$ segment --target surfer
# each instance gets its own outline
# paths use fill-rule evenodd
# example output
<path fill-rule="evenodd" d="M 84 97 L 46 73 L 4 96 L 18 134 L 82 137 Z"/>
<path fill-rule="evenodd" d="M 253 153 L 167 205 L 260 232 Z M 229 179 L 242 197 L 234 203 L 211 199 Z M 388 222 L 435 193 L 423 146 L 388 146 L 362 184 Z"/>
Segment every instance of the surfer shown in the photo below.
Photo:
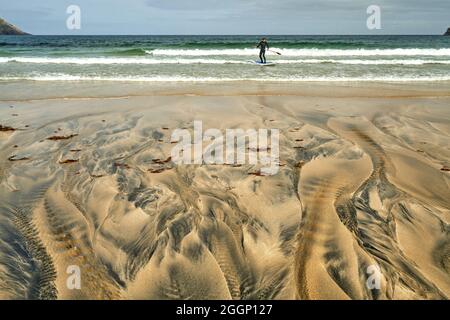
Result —
<path fill-rule="evenodd" d="M 261 49 L 260 50 L 260 52 L 259 56 L 262 64 L 265 64 L 266 62 L 266 58 L 265 56 L 266 50 L 269 50 L 269 45 L 266 38 L 262 38 L 258 45 L 257 44 L 257 48 Z"/>

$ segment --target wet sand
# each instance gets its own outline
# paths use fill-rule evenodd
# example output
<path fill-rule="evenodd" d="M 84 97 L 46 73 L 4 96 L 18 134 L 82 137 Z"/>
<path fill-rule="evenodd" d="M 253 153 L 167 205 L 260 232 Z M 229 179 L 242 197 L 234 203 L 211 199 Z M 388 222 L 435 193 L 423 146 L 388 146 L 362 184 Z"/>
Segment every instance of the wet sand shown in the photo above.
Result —
<path fill-rule="evenodd" d="M 10 82 L 0 84 L 0 299 L 390 299 L 446 299 L 450 297 L 450 83 L 422 84 L 250 83 L 179 84 Z M 191 130 L 196 120 L 202 121 L 204 128 L 280 129 L 280 171 L 274 176 L 254 175 L 258 168 L 252 165 L 176 165 L 171 160 L 171 132 L 179 127 Z M 81 288 L 73 291 L 67 287 L 68 266 L 78 266 L 81 271 Z M 381 288 L 367 287 L 368 267 L 376 265 L 381 273 Z"/>

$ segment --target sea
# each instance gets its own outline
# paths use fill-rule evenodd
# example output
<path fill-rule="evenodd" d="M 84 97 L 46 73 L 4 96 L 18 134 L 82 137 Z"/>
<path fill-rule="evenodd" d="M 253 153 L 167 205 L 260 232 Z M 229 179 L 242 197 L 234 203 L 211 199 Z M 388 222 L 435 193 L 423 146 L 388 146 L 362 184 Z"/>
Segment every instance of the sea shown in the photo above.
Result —
<path fill-rule="evenodd" d="M 0 36 L 0 81 L 24 80 L 45 81 L 131 81 L 154 82 L 174 81 L 187 82 L 238 81 L 242 80 L 288 82 L 301 81 L 390 81 L 395 82 L 450 81 L 450 36 L 336 36 L 276 35 L 267 37 L 271 51 L 266 54 L 267 60 L 277 64 L 268 68 L 252 63 L 258 59 L 259 51 L 256 47 L 261 35 L 228 36 Z"/>

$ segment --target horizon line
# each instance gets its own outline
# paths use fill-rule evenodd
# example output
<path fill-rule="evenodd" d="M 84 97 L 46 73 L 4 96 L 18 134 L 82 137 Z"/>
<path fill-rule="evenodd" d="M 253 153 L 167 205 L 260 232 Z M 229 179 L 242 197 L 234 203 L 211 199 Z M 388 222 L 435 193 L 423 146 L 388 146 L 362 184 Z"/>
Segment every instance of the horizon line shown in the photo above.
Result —
<path fill-rule="evenodd" d="M 258 36 L 256 37 L 265 36 L 446 36 L 443 34 L 33 34 L 30 33 L 22 35 L 0 35 L 1 36 L 21 36 L 19 37 L 28 36 Z"/>

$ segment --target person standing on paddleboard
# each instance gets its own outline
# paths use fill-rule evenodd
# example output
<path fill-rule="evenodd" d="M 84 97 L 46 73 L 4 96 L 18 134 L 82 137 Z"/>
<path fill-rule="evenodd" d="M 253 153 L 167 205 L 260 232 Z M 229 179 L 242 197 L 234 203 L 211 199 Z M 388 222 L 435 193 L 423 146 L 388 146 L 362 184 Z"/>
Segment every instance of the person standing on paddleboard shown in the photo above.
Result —
<path fill-rule="evenodd" d="M 265 64 L 266 62 L 266 58 L 265 56 L 266 50 L 269 50 L 269 45 L 266 38 L 262 38 L 258 45 L 257 44 L 257 48 L 261 49 L 260 50 L 260 54 L 259 55 L 261 62 L 261 63 Z"/>

